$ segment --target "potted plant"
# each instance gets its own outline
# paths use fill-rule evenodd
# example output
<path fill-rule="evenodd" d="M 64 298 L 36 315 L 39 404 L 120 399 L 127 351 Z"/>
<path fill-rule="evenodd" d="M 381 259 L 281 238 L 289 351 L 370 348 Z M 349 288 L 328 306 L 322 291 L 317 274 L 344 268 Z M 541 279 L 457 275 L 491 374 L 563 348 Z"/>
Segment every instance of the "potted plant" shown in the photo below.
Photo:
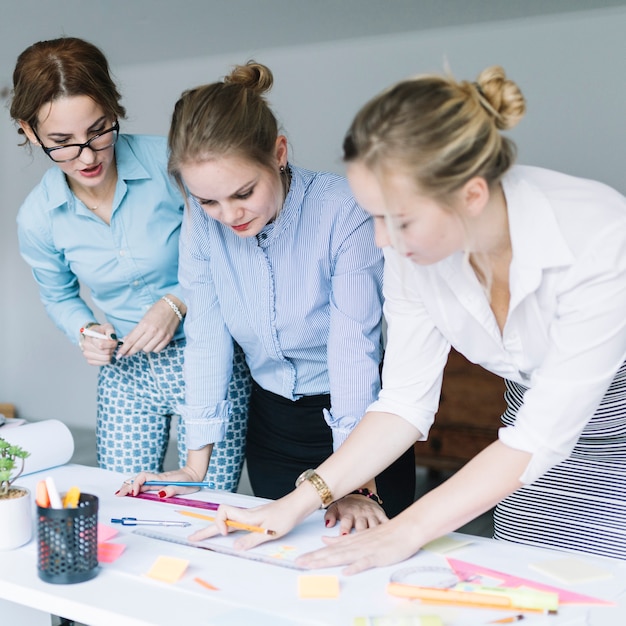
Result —
<path fill-rule="evenodd" d="M 31 454 L 19 446 L 11 444 L 0 437 L 0 550 L 7 550 L 16 548 L 28 542 L 32 535 L 32 523 L 30 490 L 13 485 L 14 481 L 24 472 L 25 459 Z"/>

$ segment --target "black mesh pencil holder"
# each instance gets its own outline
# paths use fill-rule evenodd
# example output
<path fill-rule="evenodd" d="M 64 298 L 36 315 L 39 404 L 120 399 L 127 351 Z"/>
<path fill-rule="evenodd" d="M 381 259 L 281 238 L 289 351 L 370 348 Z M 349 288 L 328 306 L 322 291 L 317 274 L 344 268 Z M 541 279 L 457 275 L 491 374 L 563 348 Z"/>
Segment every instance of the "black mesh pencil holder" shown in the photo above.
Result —
<path fill-rule="evenodd" d="M 38 576 L 46 582 L 62 584 L 83 582 L 96 576 L 98 572 L 97 547 L 97 527 L 98 497 L 88 494 L 81 494 L 77 508 L 66 508 L 60 509 L 37 507 L 38 521 L 37 525 L 38 537 Z"/>

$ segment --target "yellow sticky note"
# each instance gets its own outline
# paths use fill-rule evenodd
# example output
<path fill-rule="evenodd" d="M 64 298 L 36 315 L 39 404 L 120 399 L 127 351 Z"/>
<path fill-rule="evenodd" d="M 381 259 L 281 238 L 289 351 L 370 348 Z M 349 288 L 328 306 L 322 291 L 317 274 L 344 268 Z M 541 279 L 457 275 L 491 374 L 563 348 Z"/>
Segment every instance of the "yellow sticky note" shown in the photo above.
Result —
<path fill-rule="evenodd" d="M 443 536 L 424 545 L 422 549 L 440 554 L 445 554 L 465 546 L 471 544 L 471 540 L 459 540 L 449 536 Z"/>
<path fill-rule="evenodd" d="M 298 594 L 300 598 L 334 598 L 339 596 L 339 580 L 337 576 L 331 575 L 300 575 L 298 578 Z"/>
<path fill-rule="evenodd" d="M 147 574 L 149 577 L 169 583 L 173 583 L 179 580 L 187 569 L 189 561 L 187 560 L 171 557 L 159 556 Z"/>
<path fill-rule="evenodd" d="M 540 572 L 562 583 L 570 584 L 583 583 L 612 578 L 613 574 L 609 571 L 596 566 L 586 561 L 572 557 L 566 557 L 553 560 L 548 560 L 528 565 L 530 568 Z"/>

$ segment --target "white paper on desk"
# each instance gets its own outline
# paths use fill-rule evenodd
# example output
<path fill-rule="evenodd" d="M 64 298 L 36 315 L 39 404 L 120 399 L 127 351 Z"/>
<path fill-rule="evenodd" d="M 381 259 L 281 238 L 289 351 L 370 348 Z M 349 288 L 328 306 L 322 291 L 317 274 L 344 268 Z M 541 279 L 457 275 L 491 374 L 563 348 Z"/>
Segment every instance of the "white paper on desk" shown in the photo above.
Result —
<path fill-rule="evenodd" d="M 69 428 L 59 420 L 44 420 L 44 421 L 29 423 L 21 426 L 0 431 L 0 436 L 12 445 L 18 445 L 31 454 L 25 461 L 25 469 L 22 475 L 26 475 L 49 469 L 67 463 L 72 457 L 74 450 L 74 440 Z"/>

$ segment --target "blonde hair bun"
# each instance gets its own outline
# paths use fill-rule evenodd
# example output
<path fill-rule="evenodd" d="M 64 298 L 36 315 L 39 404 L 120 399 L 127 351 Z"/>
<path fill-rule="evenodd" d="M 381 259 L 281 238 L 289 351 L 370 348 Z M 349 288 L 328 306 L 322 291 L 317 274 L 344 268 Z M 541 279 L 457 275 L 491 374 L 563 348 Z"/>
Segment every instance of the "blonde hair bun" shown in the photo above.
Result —
<path fill-rule="evenodd" d="M 526 110 L 526 104 L 524 96 L 515 82 L 507 78 L 504 69 L 500 66 L 495 65 L 484 69 L 479 75 L 476 81 L 478 88 L 479 96 L 485 100 L 493 114 L 497 128 L 501 130 L 508 130 L 517 125 L 524 115 Z"/>
<path fill-rule="evenodd" d="M 236 84 L 253 91 L 258 94 L 262 94 L 270 90 L 273 84 L 273 75 L 269 67 L 251 60 L 244 65 L 236 65 L 230 74 L 224 78 L 224 84 Z"/>

